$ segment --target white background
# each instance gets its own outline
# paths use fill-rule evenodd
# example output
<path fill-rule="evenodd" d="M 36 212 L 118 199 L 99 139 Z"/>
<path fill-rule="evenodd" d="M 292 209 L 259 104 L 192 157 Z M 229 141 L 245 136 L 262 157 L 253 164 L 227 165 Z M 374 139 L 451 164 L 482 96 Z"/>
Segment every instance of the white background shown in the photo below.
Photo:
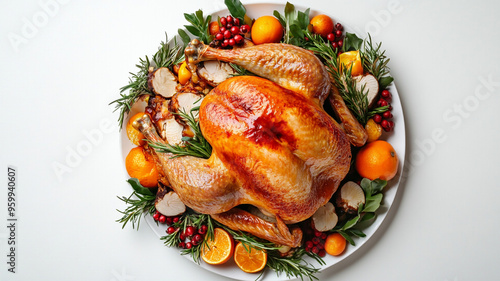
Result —
<path fill-rule="evenodd" d="M 119 96 L 119 88 L 127 83 L 129 75 L 140 57 L 154 53 L 167 32 L 173 35 L 185 22 L 182 13 L 191 13 L 200 8 L 207 12 L 223 9 L 223 1 L 52 1 L 2 1 L 0 5 L 0 200 L 0 268 L 0 280 L 172 280 L 227 280 L 196 266 L 165 246 L 145 223 L 137 232 L 114 222 L 123 206 L 116 196 L 130 194 L 120 148 L 120 134 L 116 125 L 118 115 L 108 103 Z M 338 265 L 319 275 L 320 280 L 499 280 L 500 227 L 498 222 L 500 187 L 497 178 L 500 167 L 500 118 L 497 112 L 500 102 L 499 1 L 332 1 L 298 0 L 293 3 L 329 14 L 362 33 L 370 31 L 375 41 L 381 41 L 391 59 L 390 65 L 403 105 L 407 137 L 405 182 L 401 186 L 393 208 L 380 229 L 361 249 Z M 17 274 L 7 273 L 7 168 L 10 164 L 17 168 Z M 58 177 L 53 164 L 67 165 L 68 169 Z M 86 153 L 70 157 L 78 148 Z"/>

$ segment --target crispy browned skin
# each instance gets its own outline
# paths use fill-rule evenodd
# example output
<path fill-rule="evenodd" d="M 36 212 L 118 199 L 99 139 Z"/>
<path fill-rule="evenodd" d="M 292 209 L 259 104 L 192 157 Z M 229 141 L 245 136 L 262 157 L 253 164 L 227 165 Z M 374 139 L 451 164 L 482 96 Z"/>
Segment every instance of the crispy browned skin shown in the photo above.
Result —
<path fill-rule="evenodd" d="M 309 52 L 284 44 L 268 44 L 247 52 L 251 47 L 231 51 L 213 50 L 198 46 L 192 54 L 202 50 L 202 55 L 198 54 L 200 60 L 205 56 L 236 63 L 268 79 L 252 76 L 241 76 L 228 79 L 215 88 L 206 96 L 201 105 L 199 117 L 202 133 L 212 146 L 213 152 L 209 159 L 182 157 L 172 159 L 170 154 L 158 154 L 169 182 L 184 203 L 198 212 L 212 214 L 215 219 L 234 229 L 244 230 L 275 243 L 298 247 L 302 236 L 300 229 L 294 228 L 291 232 L 285 224 L 299 222 L 311 217 L 319 207 L 327 203 L 348 171 L 351 157 L 349 141 L 339 125 L 323 110 L 322 105 L 330 90 L 330 80 L 322 64 Z M 251 204 L 276 217 L 278 223 L 270 223 L 236 208 L 239 204 Z M 146 116 L 134 125 L 150 140 L 161 142 Z"/>

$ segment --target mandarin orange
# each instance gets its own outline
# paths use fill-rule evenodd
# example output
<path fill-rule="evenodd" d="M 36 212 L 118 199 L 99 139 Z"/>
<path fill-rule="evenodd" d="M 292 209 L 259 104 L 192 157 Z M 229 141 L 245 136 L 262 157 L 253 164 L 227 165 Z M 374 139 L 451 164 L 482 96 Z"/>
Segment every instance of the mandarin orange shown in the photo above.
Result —
<path fill-rule="evenodd" d="M 333 20 L 328 16 L 323 14 L 322 14 L 315 16 L 311 19 L 310 23 L 312 26 L 312 31 L 313 33 L 321 35 L 323 37 L 327 37 L 328 35 L 329 34 L 333 32 L 334 26 Z"/>
<path fill-rule="evenodd" d="M 261 16 L 254 22 L 251 28 L 251 37 L 254 44 L 275 43 L 280 42 L 283 36 L 284 31 L 283 27 L 277 18 L 270 16 Z"/>
<path fill-rule="evenodd" d="M 396 152 L 389 142 L 382 140 L 376 140 L 365 145 L 358 153 L 356 157 L 355 168 L 362 177 L 372 180 L 376 179 L 389 180 L 395 177 L 398 170 L 398 165 L 399 161 Z"/>
<path fill-rule="evenodd" d="M 328 235 L 324 246 L 327 253 L 334 256 L 337 256 L 343 253 L 347 245 L 346 240 L 341 234 L 337 233 L 333 233 L 329 235 Z"/>
<path fill-rule="evenodd" d="M 132 149 L 127 156 L 125 160 L 126 169 L 130 177 L 138 179 L 141 185 L 145 187 L 156 187 L 158 183 L 160 176 L 153 158 L 143 147 L 138 146 Z"/>

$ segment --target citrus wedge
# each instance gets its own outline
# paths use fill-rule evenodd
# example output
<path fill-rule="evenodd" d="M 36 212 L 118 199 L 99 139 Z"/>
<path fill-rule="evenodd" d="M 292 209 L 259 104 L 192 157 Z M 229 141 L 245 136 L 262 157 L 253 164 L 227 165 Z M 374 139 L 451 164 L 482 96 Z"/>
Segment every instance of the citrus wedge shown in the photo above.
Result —
<path fill-rule="evenodd" d="M 221 228 L 215 228 L 213 240 L 207 239 L 207 244 L 203 247 L 201 255 L 202 258 L 206 263 L 214 265 L 222 264 L 226 262 L 233 256 L 234 248 L 234 244 L 233 240 L 231 236 L 228 232 Z"/>
<path fill-rule="evenodd" d="M 250 273 L 255 273 L 261 271 L 266 266 L 267 260 L 267 254 L 265 251 L 252 248 L 245 249 L 245 247 L 241 242 L 236 245 L 234 254 L 234 258 L 235 262 L 239 268 L 245 272 Z"/>

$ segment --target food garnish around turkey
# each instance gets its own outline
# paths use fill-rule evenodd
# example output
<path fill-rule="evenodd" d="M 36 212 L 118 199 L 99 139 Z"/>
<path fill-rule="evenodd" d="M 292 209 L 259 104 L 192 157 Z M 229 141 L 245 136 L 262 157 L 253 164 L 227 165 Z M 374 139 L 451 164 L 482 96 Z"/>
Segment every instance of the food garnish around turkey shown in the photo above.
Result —
<path fill-rule="evenodd" d="M 323 14 L 312 17 L 309 9 L 301 12 L 288 2 L 283 10 L 250 19 L 245 7 L 239 0 L 225 0 L 230 14 L 223 16 L 204 15 L 201 10 L 184 15 L 188 23 L 173 40 L 162 42 L 158 52 L 151 58 L 140 59 L 137 74 L 132 74 L 129 84 L 121 88 L 120 98 L 112 102 L 119 113 L 119 126 L 128 121 L 127 135 L 134 136 L 134 145 L 141 148 L 144 167 L 140 159 L 124 165 L 133 165 L 136 177 L 144 180 L 155 171 L 157 186 L 143 187 L 138 179 L 128 179 L 133 191 L 129 197 L 119 197 L 127 206 L 118 222 L 138 227 L 142 216 L 151 216 L 158 225 L 166 228 L 161 239 L 166 246 L 179 248 L 183 255 L 190 255 L 195 262 L 217 266 L 234 257 L 243 272 L 263 272 L 269 269 L 287 277 L 313 280 L 325 264 L 324 259 L 328 252 L 332 256 L 342 255 L 345 247 L 333 249 L 333 244 L 343 240 L 353 247 L 359 239 L 364 239 L 363 227 L 376 219 L 388 181 L 378 178 L 364 179 L 354 167 L 364 167 L 383 162 L 384 150 L 375 148 L 370 153 L 382 161 L 371 160 L 367 163 L 355 163 L 356 154 L 370 142 L 390 136 L 394 128 L 389 87 L 393 80 L 389 73 L 387 57 L 379 44 L 374 44 L 370 36 L 363 40 L 354 34 L 346 32 L 342 24 Z M 131 110 L 139 101 L 147 105 L 129 121 Z M 224 258 L 218 259 L 208 246 L 224 249 Z M 253 257 L 261 264 L 255 267 L 244 261 Z M 385 174 L 386 166 L 379 166 L 376 171 Z M 241 253 L 241 247 L 248 250 L 248 254 Z M 140 143 L 136 136 L 144 137 Z"/>

